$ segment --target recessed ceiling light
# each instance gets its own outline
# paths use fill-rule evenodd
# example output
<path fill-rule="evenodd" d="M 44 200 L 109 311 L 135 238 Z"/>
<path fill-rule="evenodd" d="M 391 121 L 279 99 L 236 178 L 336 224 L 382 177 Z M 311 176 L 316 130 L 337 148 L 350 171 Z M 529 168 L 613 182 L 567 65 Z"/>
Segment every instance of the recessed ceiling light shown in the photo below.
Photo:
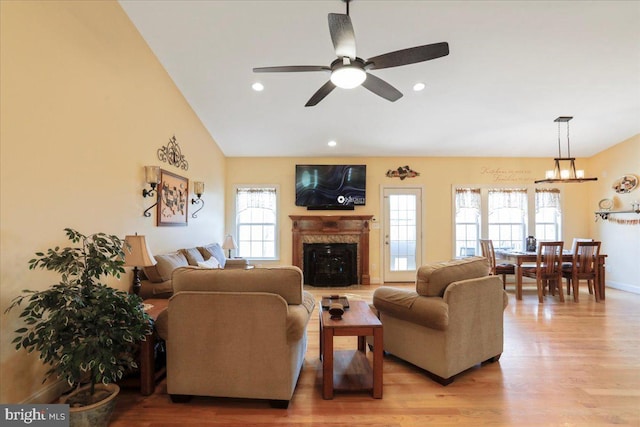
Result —
<path fill-rule="evenodd" d="M 416 91 L 422 91 L 427 86 L 424 83 L 420 82 L 418 83 L 417 83 L 413 86 L 413 90 Z"/>
<path fill-rule="evenodd" d="M 328 146 L 331 147 L 335 147 L 337 144 L 338 143 L 334 140 L 332 140 L 328 142 Z"/>
<path fill-rule="evenodd" d="M 264 87 L 261 83 L 257 82 L 256 82 L 251 85 L 253 86 L 251 86 L 254 91 L 261 91 L 265 88 Z"/>

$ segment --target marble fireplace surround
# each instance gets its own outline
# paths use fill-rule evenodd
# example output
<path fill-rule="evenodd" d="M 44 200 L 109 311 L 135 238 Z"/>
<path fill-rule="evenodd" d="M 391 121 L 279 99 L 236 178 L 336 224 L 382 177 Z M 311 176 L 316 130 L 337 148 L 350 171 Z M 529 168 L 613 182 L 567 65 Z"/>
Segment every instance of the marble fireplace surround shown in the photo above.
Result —
<path fill-rule="evenodd" d="M 357 243 L 357 268 L 358 284 L 370 285 L 369 262 L 369 238 L 370 222 L 374 215 L 290 215 L 292 222 L 292 264 L 304 270 L 303 261 L 303 243 Z"/>

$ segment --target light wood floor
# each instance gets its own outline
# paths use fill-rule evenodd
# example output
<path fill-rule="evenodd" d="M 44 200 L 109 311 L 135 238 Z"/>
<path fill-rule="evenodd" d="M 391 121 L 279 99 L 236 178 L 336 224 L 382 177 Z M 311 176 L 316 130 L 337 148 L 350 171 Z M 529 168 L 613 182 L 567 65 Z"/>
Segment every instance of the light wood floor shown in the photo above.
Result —
<path fill-rule="evenodd" d="M 384 398 L 376 401 L 366 392 L 336 395 L 333 400 L 322 400 L 318 338 L 317 308 L 309 324 L 309 345 L 302 374 L 288 409 L 273 409 L 264 401 L 199 397 L 186 404 L 172 404 L 166 392 L 166 383 L 161 381 L 152 396 L 143 397 L 135 390 L 122 390 L 110 427 L 133 426 L 211 426 L 215 425 L 306 426 L 312 425 L 347 426 L 499 425 L 510 426 L 584 426 L 617 425 L 640 426 L 640 296 L 607 288 L 606 302 L 596 304 L 583 285 L 579 304 L 570 298 L 564 303 L 557 302 L 557 297 L 546 297 L 545 304 L 538 304 L 535 287 L 525 287 L 523 301 L 516 301 L 512 285 L 508 284 L 509 304 L 505 311 L 505 348 L 500 362 L 474 368 L 459 375 L 451 385 L 444 387 L 432 381 L 420 370 L 392 356 L 384 357 Z M 341 292 L 370 301 L 375 285 Z M 356 348 L 355 337 L 340 337 L 335 340 L 337 349 Z M 328 291 L 312 290 L 317 300 Z"/>

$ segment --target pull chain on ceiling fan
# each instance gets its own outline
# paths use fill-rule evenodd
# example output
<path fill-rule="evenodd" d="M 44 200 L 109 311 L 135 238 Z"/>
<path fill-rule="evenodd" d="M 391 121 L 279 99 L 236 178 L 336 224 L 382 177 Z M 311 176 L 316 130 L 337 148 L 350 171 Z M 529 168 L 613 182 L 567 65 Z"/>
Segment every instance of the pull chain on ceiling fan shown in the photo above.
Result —
<path fill-rule="evenodd" d="M 349 0 L 343 0 L 346 4 L 346 14 L 328 13 L 329 30 L 337 58 L 328 66 L 303 66 L 305 65 L 264 67 L 252 68 L 255 73 L 282 72 L 307 72 L 322 71 L 331 73 L 330 79 L 313 95 L 305 105 L 307 107 L 316 105 L 337 87 L 348 89 L 357 87 L 361 85 L 370 91 L 387 100 L 394 102 L 403 96 L 401 92 L 385 81 L 373 75 L 369 71 L 412 64 L 442 57 L 449 54 L 448 43 L 443 42 L 419 46 L 395 51 L 380 55 L 364 60 L 356 56 L 356 47 L 355 36 L 349 12 Z"/>

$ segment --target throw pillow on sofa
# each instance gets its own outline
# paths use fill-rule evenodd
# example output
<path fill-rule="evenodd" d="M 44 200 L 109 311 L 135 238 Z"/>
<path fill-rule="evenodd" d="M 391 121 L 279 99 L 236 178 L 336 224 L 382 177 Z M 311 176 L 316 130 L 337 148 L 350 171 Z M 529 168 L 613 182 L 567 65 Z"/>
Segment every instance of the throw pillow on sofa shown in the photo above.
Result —
<path fill-rule="evenodd" d="M 204 268 L 215 269 L 219 269 L 220 265 L 216 258 L 212 257 L 209 260 L 198 262 L 198 267 Z"/>
<path fill-rule="evenodd" d="M 144 273 L 151 282 L 157 283 L 166 281 L 171 279 L 171 277 L 173 270 L 179 267 L 188 266 L 189 264 L 185 256 L 180 252 L 176 252 L 171 254 L 157 255 L 154 257 L 158 263 L 154 266 L 148 267 L 144 267 Z"/>
<path fill-rule="evenodd" d="M 213 243 L 215 244 L 211 244 L 201 247 L 197 248 L 202 255 L 205 261 L 213 257 L 217 260 L 220 265 L 220 268 L 224 268 L 226 263 L 226 258 L 223 250 L 218 243 Z"/>
<path fill-rule="evenodd" d="M 198 266 L 198 263 L 201 262 L 205 261 L 201 253 L 197 248 L 193 247 L 194 248 L 182 249 L 179 251 L 184 255 L 187 260 L 188 264 L 194 266 Z"/>

